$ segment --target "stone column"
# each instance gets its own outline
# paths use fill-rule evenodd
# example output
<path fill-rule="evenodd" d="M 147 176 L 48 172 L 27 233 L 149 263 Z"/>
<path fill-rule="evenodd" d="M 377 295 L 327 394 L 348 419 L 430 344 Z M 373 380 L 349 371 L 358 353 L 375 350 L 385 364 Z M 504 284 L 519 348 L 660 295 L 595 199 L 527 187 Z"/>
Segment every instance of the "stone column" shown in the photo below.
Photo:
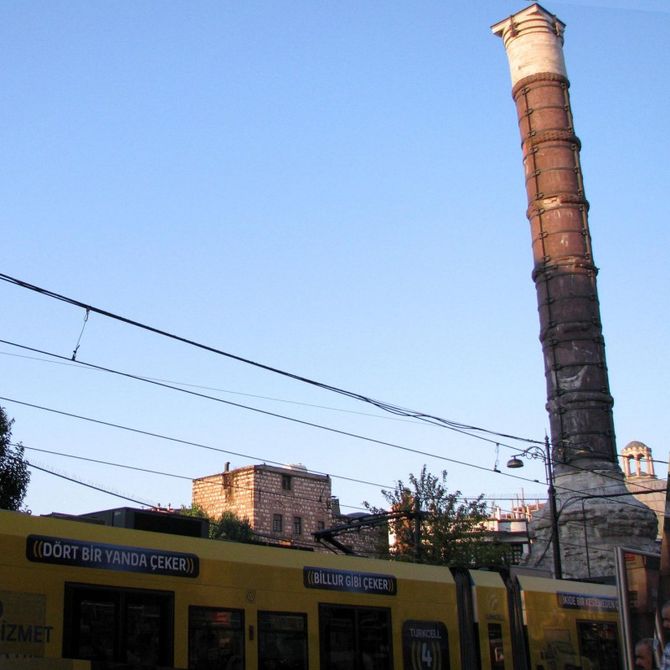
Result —
<path fill-rule="evenodd" d="M 536 3 L 493 26 L 492 31 L 503 39 L 509 64 L 520 132 L 528 204 L 527 215 L 531 229 L 534 268 L 532 276 L 536 287 L 544 364 L 555 479 L 559 500 L 559 521 L 564 528 L 571 519 L 579 522 L 574 528 L 584 527 L 581 503 L 575 504 L 574 495 L 626 494 L 617 456 L 612 409 L 596 282 L 597 269 L 594 263 L 588 220 L 589 204 L 585 197 L 580 160 L 580 141 L 575 135 L 563 49 L 565 24 Z M 607 546 L 596 570 L 613 570 L 611 545 L 638 537 L 646 549 L 656 532 L 649 525 L 655 521 L 653 512 L 637 505 L 633 497 L 616 499 L 616 510 L 603 498 L 589 498 L 584 504 L 594 522 L 603 524 L 596 537 L 586 540 L 591 547 Z M 628 533 L 628 524 L 618 525 L 627 517 L 639 525 Z M 564 553 L 570 575 L 570 551 L 566 538 Z M 576 552 L 574 564 L 583 568 L 583 552 Z M 547 519 L 539 519 L 538 534 L 544 531 Z M 571 545 L 585 540 L 574 536 Z"/>

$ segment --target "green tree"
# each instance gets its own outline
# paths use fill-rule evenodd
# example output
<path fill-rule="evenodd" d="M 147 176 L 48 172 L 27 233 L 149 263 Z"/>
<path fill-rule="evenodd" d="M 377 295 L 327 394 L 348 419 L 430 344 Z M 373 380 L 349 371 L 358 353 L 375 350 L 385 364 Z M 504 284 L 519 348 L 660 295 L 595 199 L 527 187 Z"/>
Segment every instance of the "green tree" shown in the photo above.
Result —
<path fill-rule="evenodd" d="M 446 485 L 447 472 L 443 471 L 439 477 L 429 473 L 424 465 L 419 475 L 410 474 L 408 484 L 399 479 L 393 490 L 381 490 L 390 506 L 389 527 L 395 539 L 390 554 L 393 559 L 434 564 L 474 568 L 502 566 L 506 563 L 507 551 L 503 544 L 495 541 L 493 533 L 488 530 L 485 523 L 488 517 L 486 504 L 483 500 L 483 494 L 472 500 L 463 499 L 460 491 L 449 492 Z M 368 510 L 376 514 L 385 511 L 364 503 Z"/>
<path fill-rule="evenodd" d="M 190 507 L 181 506 L 180 513 L 186 515 L 209 519 L 209 535 L 210 539 L 224 540 L 222 539 L 246 543 L 255 543 L 256 539 L 252 527 L 247 519 L 241 519 L 232 512 L 226 511 L 217 519 L 210 517 L 199 506 L 195 505 Z"/>
<path fill-rule="evenodd" d="M 239 542 L 250 543 L 255 543 L 256 540 L 251 526 L 248 519 L 241 519 L 232 512 L 226 510 L 221 517 L 210 524 L 210 536 L 214 539 L 225 539 Z"/>
<path fill-rule="evenodd" d="M 13 445 L 11 441 L 13 420 L 9 419 L 4 409 L 0 406 L 0 509 L 19 510 L 25 497 L 30 477 L 27 464 L 24 458 L 24 448 L 20 443 Z"/>

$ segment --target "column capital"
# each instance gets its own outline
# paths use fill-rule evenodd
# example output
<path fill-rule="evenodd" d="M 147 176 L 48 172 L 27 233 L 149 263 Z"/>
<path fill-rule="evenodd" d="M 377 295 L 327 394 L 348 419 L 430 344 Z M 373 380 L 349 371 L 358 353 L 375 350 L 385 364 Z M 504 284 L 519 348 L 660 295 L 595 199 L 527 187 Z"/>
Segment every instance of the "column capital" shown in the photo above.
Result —
<path fill-rule="evenodd" d="M 567 78 L 567 74 L 562 49 L 565 24 L 539 4 L 535 3 L 491 27 L 492 32 L 502 38 L 507 53 L 511 77 L 513 86 L 526 77 L 543 73 L 553 73 Z"/>

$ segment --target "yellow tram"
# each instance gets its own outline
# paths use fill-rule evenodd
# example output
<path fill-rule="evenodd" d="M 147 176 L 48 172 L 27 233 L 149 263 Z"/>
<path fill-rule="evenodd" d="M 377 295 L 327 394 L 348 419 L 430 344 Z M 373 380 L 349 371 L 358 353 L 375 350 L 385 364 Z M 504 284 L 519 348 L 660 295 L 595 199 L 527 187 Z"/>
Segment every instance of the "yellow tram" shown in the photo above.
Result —
<path fill-rule="evenodd" d="M 0 511 L 0 669 L 98 670 L 104 668 L 172 668 L 202 670 L 399 670 L 611 670 L 619 667 L 616 589 L 610 586 L 528 577 L 504 578 L 496 572 L 451 570 L 441 567 L 349 557 L 115 527 L 76 520 Z"/>

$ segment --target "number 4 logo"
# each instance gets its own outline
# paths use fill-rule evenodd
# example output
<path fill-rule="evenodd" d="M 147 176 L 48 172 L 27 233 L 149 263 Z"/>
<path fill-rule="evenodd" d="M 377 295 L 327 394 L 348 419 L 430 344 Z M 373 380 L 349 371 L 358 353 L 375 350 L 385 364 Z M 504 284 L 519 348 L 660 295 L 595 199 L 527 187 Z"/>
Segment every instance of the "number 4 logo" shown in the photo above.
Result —
<path fill-rule="evenodd" d="M 429 644 L 425 642 L 422 643 L 421 658 L 421 662 L 423 667 L 432 669 L 433 665 L 433 656 Z"/>

